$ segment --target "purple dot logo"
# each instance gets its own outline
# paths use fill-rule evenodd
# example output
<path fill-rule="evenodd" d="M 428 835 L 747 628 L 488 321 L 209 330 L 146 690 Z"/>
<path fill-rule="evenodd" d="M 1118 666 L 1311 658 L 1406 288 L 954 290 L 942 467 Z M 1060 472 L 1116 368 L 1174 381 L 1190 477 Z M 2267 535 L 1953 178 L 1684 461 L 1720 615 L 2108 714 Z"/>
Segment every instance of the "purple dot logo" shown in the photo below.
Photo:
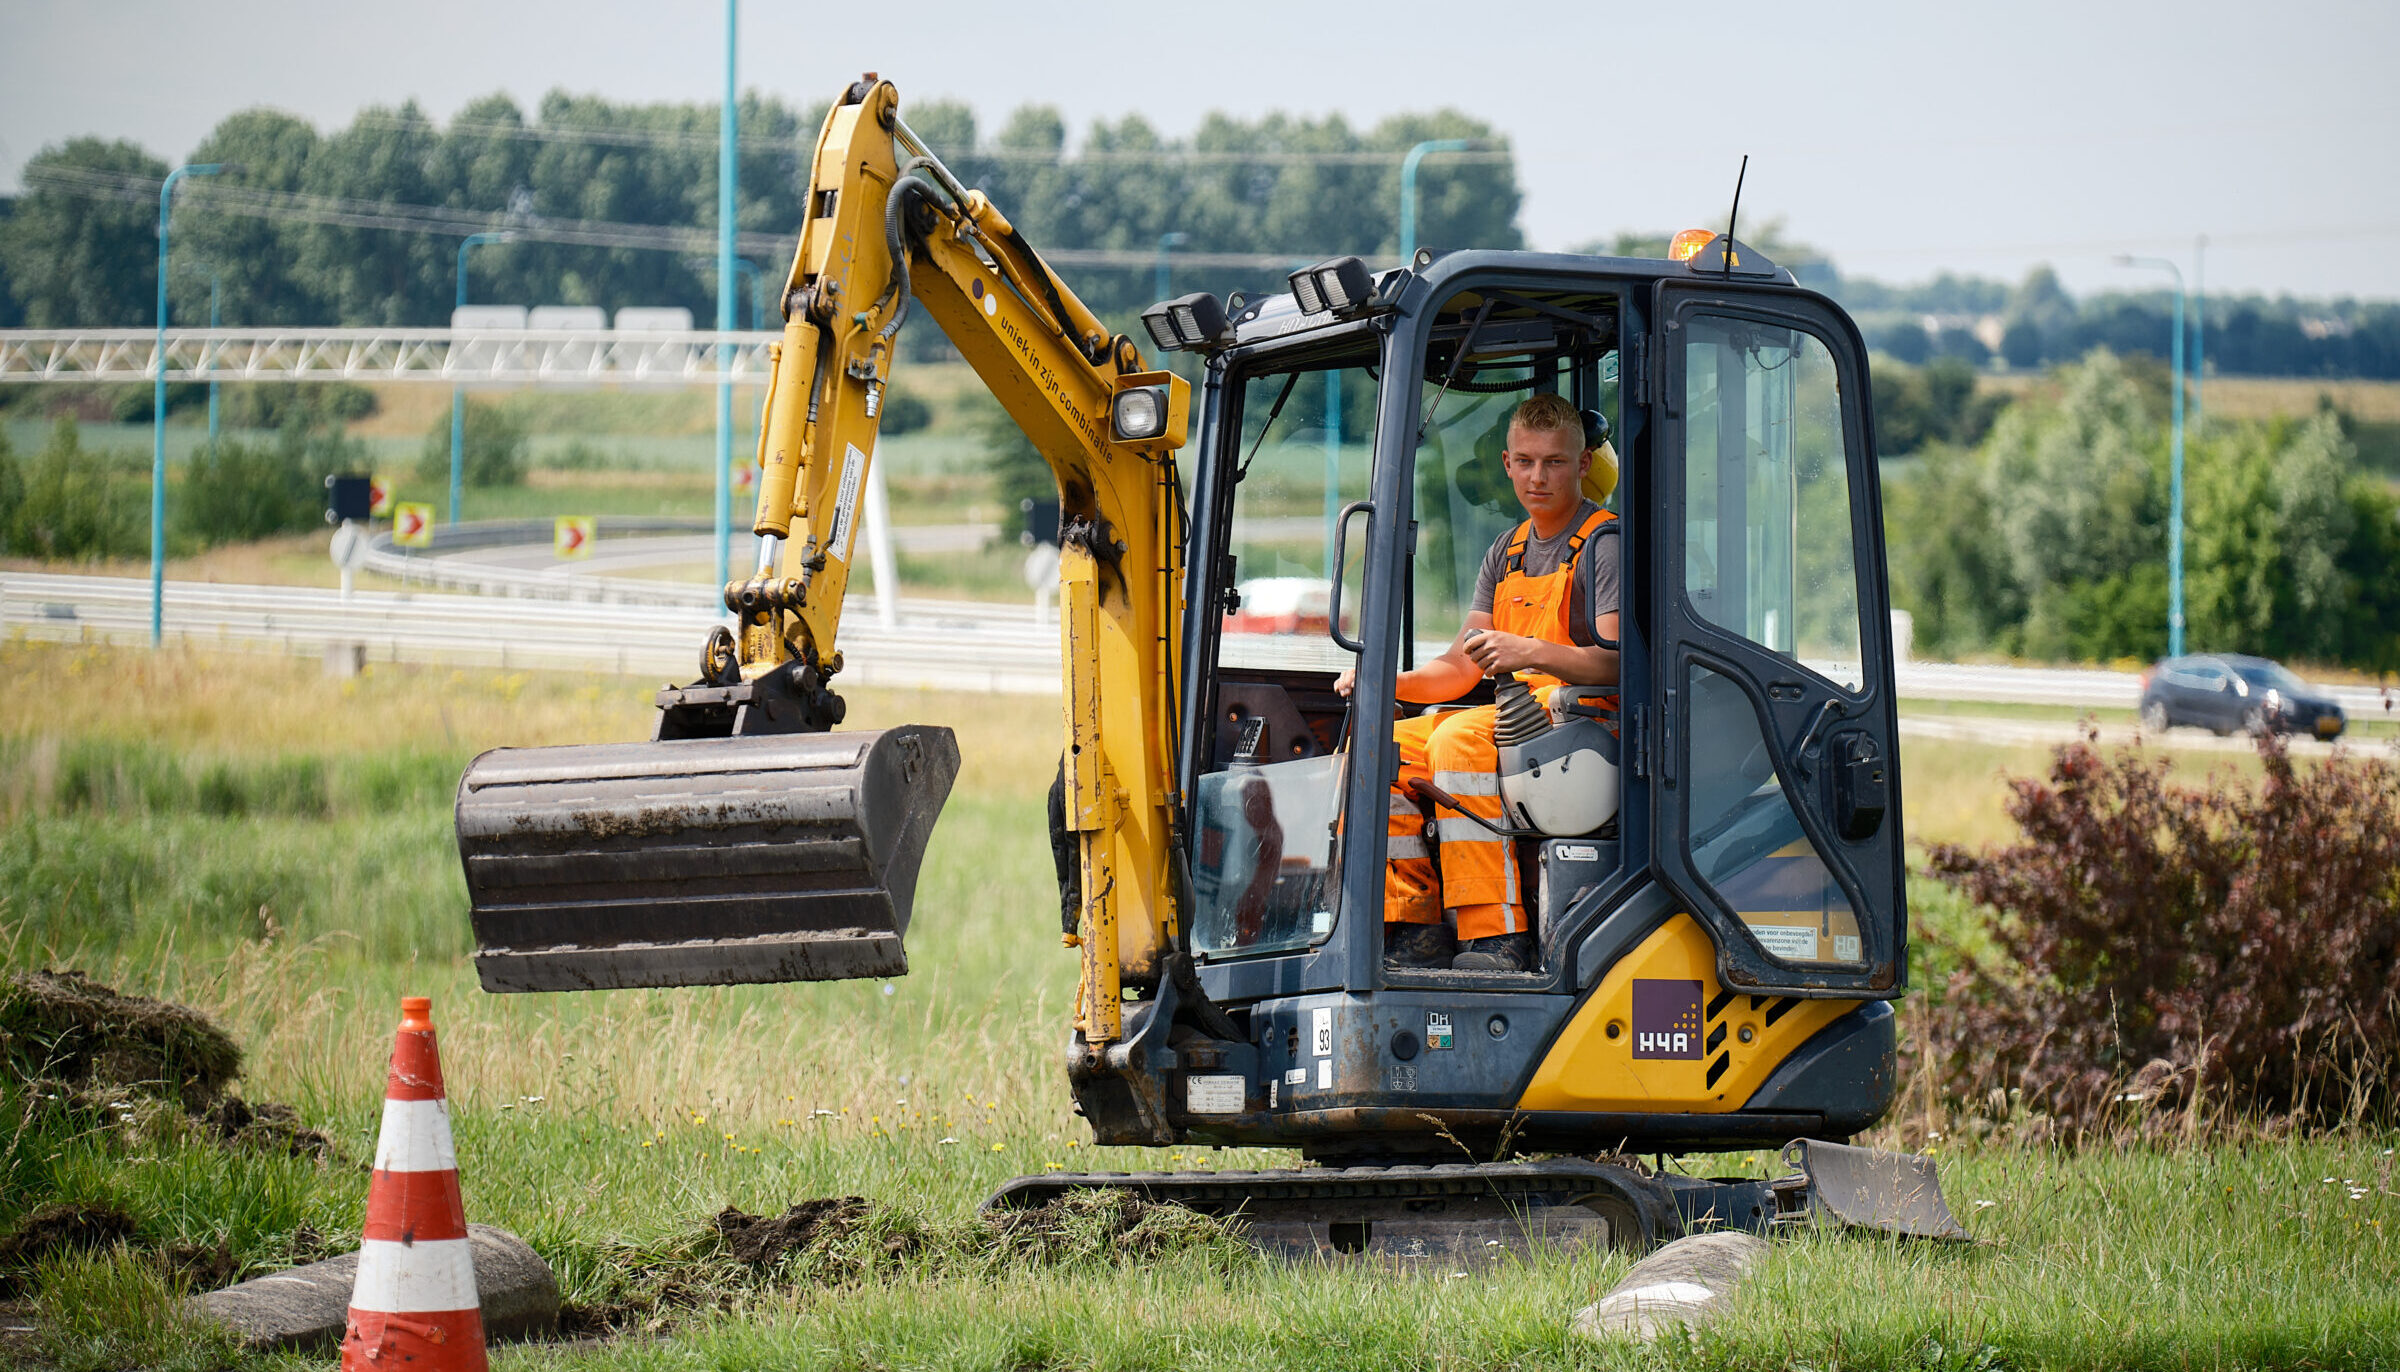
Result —
<path fill-rule="evenodd" d="M 1702 1056 L 1702 983 L 1697 980 L 1663 979 L 1635 979 L 1632 984 L 1632 1035 L 1631 1056 L 1636 1059 L 1666 1059 L 1699 1060 Z"/>

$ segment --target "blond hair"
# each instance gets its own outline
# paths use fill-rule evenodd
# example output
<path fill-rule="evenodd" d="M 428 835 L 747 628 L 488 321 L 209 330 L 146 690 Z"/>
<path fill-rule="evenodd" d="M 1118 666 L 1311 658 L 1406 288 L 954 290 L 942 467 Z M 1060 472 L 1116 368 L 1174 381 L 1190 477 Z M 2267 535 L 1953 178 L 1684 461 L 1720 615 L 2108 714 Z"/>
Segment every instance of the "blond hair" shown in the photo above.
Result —
<path fill-rule="evenodd" d="M 1510 416 L 1509 428 L 1512 432 L 1519 429 L 1532 433 L 1571 434 L 1580 448 L 1587 431 L 1583 417 L 1571 401 L 1554 393 L 1538 393 L 1527 398 L 1516 407 Z"/>

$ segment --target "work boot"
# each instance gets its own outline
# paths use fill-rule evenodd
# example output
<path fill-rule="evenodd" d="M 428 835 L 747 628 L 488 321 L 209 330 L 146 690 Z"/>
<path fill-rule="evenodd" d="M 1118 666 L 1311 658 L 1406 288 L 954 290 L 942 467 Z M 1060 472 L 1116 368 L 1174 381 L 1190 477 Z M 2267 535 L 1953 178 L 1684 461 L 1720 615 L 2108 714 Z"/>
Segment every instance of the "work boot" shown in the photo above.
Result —
<path fill-rule="evenodd" d="M 1447 925 L 1395 922 L 1386 922 L 1384 926 L 1385 941 L 1384 964 L 1387 968 L 1436 968 L 1450 966 L 1458 948 L 1454 936 Z"/>
<path fill-rule="evenodd" d="M 1457 970 L 1518 972 L 1532 970 L 1537 967 L 1537 950 L 1534 937 L 1530 932 L 1518 932 L 1468 940 L 1450 965 Z"/>

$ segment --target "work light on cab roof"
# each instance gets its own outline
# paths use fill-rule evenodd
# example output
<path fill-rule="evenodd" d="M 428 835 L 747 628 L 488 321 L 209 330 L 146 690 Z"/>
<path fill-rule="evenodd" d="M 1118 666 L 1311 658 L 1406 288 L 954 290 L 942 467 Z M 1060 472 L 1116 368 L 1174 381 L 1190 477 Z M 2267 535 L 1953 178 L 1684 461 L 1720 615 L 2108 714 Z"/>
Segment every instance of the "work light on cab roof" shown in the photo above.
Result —
<path fill-rule="evenodd" d="M 1143 322 L 1155 345 L 1166 351 L 1217 348 L 1229 343 L 1231 333 L 1223 305 L 1215 296 L 1206 292 L 1195 293 L 1153 305 L 1142 313 Z"/>
<path fill-rule="evenodd" d="M 1343 256 L 1292 272 L 1288 278 L 1296 303 L 1303 314 L 1331 313 L 1339 317 L 1353 313 L 1368 304 L 1373 292 L 1373 277 L 1362 260 L 1355 256 Z"/>

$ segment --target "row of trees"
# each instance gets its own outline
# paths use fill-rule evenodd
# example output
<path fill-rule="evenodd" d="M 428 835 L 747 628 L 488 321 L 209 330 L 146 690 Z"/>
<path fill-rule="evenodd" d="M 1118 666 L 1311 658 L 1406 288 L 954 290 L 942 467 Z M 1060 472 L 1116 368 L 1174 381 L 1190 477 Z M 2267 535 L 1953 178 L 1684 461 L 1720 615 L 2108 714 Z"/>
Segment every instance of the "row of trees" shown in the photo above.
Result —
<path fill-rule="evenodd" d="M 2096 348 L 2164 356 L 2171 350 L 2174 302 L 2171 292 L 2107 293 L 2078 300 L 2065 291 L 2050 268 L 2043 265 L 2013 288 L 1986 279 L 1945 276 L 1907 290 L 1835 275 L 1820 285 L 1856 314 L 1874 346 L 1912 364 L 1948 356 L 1975 365 L 2031 369 L 2077 359 Z M 2201 343 L 2210 368 L 2230 374 L 2400 378 L 2400 305 L 2349 300 L 2319 301 L 2243 296 L 2209 301 L 2204 331 L 2195 310 L 2187 311 L 2187 355 L 2198 356 Z M 1958 321 L 1969 317 L 2000 320 L 1996 345 Z M 1930 316 L 1946 321 L 1930 330 L 1924 321 Z"/>
<path fill-rule="evenodd" d="M 2079 299 L 2067 292 L 2050 266 L 2036 266 L 2017 284 L 1943 272 L 1927 281 L 1902 286 L 1844 274 L 1818 249 L 1786 238 L 1778 221 L 1742 233 L 1808 287 L 1832 296 L 1856 317 L 1873 348 L 1911 367 L 1948 359 L 1976 368 L 2033 370 L 2078 360 L 2095 348 L 2165 358 L 2171 350 L 2173 298 L 2170 292 L 2102 293 Z M 2196 308 L 2187 312 L 2187 347 L 2195 357 L 2203 341 L 2209 370 L 2235 375 L 2400 378 L 2400 303 L 2218 295 L 2207 301 L 2205 329 Z M 1579 251 L 1635 256 L 1664 255 L 1666 235 L 1621 234 L 1582 245 Z M 1997 320 L 1997 338 L 1988 337 L 1975 326 Z"/>
<path fill-rule="evenodd" d="M 1396 116 L 1362 131 L 1339 119 L 1209 117 L 1189 139 L 1167 139 L 1138 115 L 1093 125 L 1071 155 L 1058 111 L 1030 105 L 987 131 L 964 104 L 936 101 L 906 106 L 906 118 L 968 183 L 986 188 L 1039 247 L 1123 253 L 1115 266 L 1074 265 L 1065 272 L 1097 309 L 1124 322 L 1155 296 L 1158 256 L 1233 253 L 1308 260 L 1340 252 L 1396 251 L 1400 156 L 1422 138 L 1478 138 L 1494 152 L 1434 159 L 1420 174 L 1420 241 L 1433 246 L 1518 247 L 1516 169 L 1490 127 L 1451 111 Z M 698 104 L 629 105 L 553 92 L 530 115 L 503 94 L 472 102 L 443 128 L 413 105 L 363 111 L 348 127 L 323 134 L 292 115 L 260 108 L 230 115 L 190 155 L 190 161 L 238 163 L 240 186 L 366 203 L 713 230 L 716 211 L 716 107 Z M 204 309 L 213 270 L 229 324 L 434 324 L 445 320 L 453 299 L 457 235 L 243 217 L 210 206 L 201 187 L 179 216 L 177 310 Z M 55 327 L 141 324 L 153 312 L 155 199 L 135 183 L 167 173 L 166 161 L 129 143 L 82 138 L 41 152 L 26 167 L 27 192 L 0 211 L 0 323 Z M 1771 223 L 1744 235 L 1858 315 L 1877 348 L 1910 365 L 1945 357 L 2027 370 L 2074 360 L 2094 348 L 2165 354 L 2172 300 L 2163 292 L 2072 297 L 2045 266 L 2015 284 L 1946 274 L 1906 287 L 1851 277 Z M 2205 337 L 2210 364 L 2225 373 L 2400 378 L 2400 305 L 2249 297 L 2212 300 Z M 472 299 L 521 303 L 680 305 L 713 319 L 713 254 L 519 241 L 479 248 L 470 262 Z M 738 221 L 744 232 L 788 236 L 802 220 L 807 156 L 823 111 L 753 94 L 743 102 Z M 1175 267 L 1171 290 L 1258 288 L 1280 281 L 1280 268 Z M 1659 256 L 1665 236 L 1630 234 L 1583 245 L 1583 250 Z M 771 281 L 786 263 L 755 262 Z M 1997 319 L 1997 334 L 1963 322 Z"/>
<path fill-rule="evenodd" d="M 1917 641 L 1929 655 L 1952 657 L 1992 652 L 2046 659 L 2150 658 L 2164 652 L 2169 598 L 2166 567 L 2170 477 L 2161 386 L 2146 382 L 2143 370 L 2104 350 L 2054 373 L 2052 385 L 2006 408 L 1975 447 L 1936 443 L 1886 487 L 1894 602 L 1914 615 Z M 2361 465 L 2337 415 L 2326 409 L 2310 417 L 2265 423 L 2212 421 L 2186 440 L 2186 640 L 2193 650 L 2242 651 L 2383 670 L 2400 669 L 2400 497 Z"/>
<path fill-rule="evenodd" d="M 965 105 L 935 102 L 905 107 L 905 117 L 967 183 L 987 188 L 1036 247 L 1117 250 L 1133 260 L 1065 272 L 1096 309 L 1127 319 L 1154 298 L 1157 253 L 1290 254 L 1295 263 L 1337 253 L 1395 251 L 1400 156 L 1422 138 L 1472 138 L 1502 148 L 1489 127 L 1453 112 L 1396 116 L 1362 131 L 1339 119 L 1210 117 L 1189 140 L 1168 140 L 1137 115 L 1094 126 L 1070 156 L 1064 120 L 1050 107 L 1021 108 L 988 140 Z M 553 92 L 530 118 L 506 95 L 473 102 L 442 128 L 413 105 L 364 111 L 349 127 L 324 134 L 289 114 L 259 108 L 231 115 L 191 152 L 189 161 L 237 163 L 240 187 L 402 206 L 713 230 L 716 222 L 716 107 L 705 105 L 627 105 Z M 439 325 L 452 308 L 459 236 L 245 216 L 211 206 L 206 185 L 176 212 L 174 304 L 185 320 L 206 309 L 213 270 L 227 325 Z M 155 186 L 169 164 L 130 143 L 83 139 L 41 151 L 26 167 L 27 189 L 0 224 L 0 322 L 45 327 L 136 325 L 152 319 L 155 290 Z M 689 306 L 701 320 L 714 319 L 714 255 L 522 241 L 479 247 L 470 260 L 470 299 L 522 303 Z M 823 112 L 753 95 L 743 102 L 738 224 L 745 232 L 792 235 L 802 221 L 808 160 Z M 1420 241 L 1435 245 L 1519 246 L 1514 166 L 1502 151 L 1429 163 L 1420 177 Z M 1173 290 L 1255 288 L 1282 280 L 1280 267 L 1178 270 Z M 773 281 L 788 265 L 788 246 L 778 260 L 755 263 Z"/>

